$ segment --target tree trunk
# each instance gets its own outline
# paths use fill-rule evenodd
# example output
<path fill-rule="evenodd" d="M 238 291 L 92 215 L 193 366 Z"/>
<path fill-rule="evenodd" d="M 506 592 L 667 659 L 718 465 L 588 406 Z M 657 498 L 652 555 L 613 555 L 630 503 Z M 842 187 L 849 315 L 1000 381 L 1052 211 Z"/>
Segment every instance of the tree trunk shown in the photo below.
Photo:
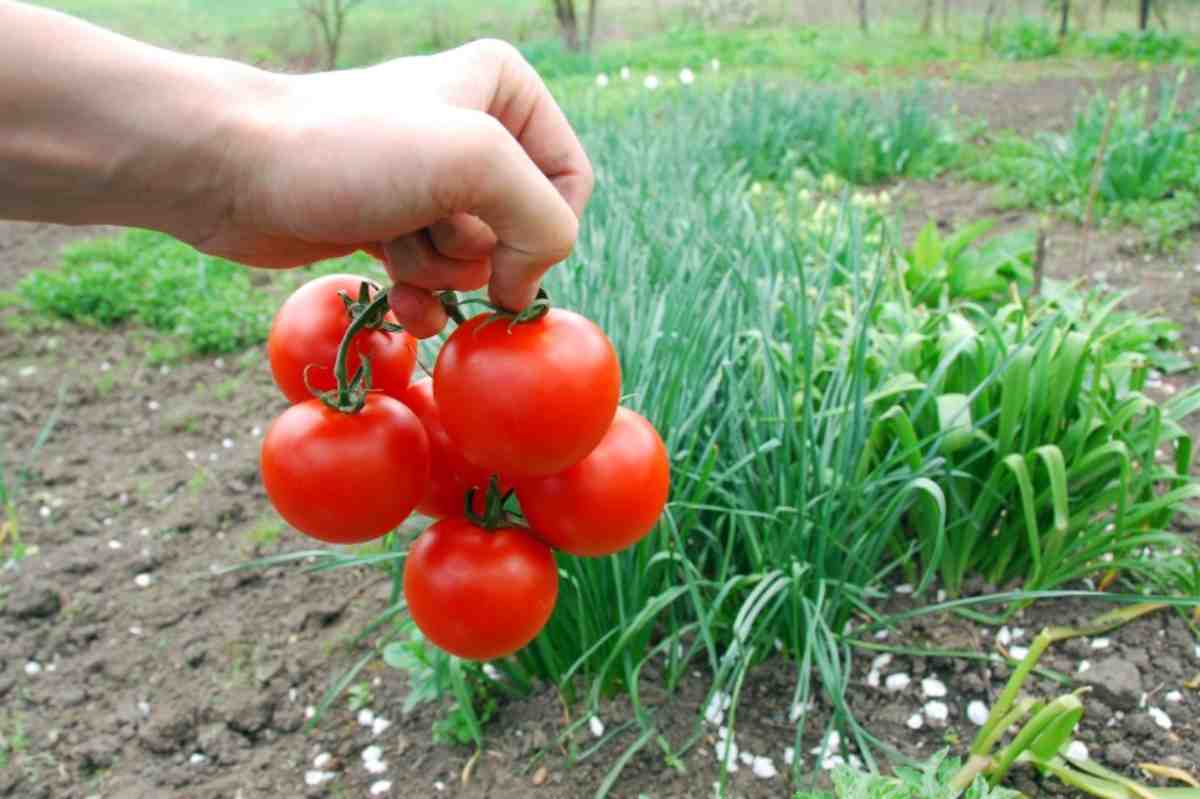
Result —
<path fill-rule="evenodd" d="M 1152 0 L 1140 0 L 1139 7 L 1139 30 L 1143 31 L 1147 30 L 1152 2 Z"/>
<path fill-rule="evenodd" d="M 991 39 L 993 22 L 1000 0 L 989 0 L 984 16 L 981 40 L 983 45 L 990 45 Z"/>
<path fill-rule="evenodd" d="M 1158 21 L 1163 31 L 1168 31 L 1168 25 L 1166 15 L 1166 0 L 1160 0 L 1156 3 L 1152 3 L 1152 11 L 1156 20 Z"/>
<path fill-rule="evenodd" d="M 860 28 L 863 34 L 869 34 L 868 5 L 867 0 L 858 0 L 858 12 Z"/>
<path fill-rule="evenodd" d="M 1061 17 L 1059 34 L 1060 38 L 1065 38 L 1069 31 L 1070 7 L 1070 0 L 1060 0 L 1061 4 Z"/>
<path fill-rule="evenodd" d="M 932 32 L 934 4 L 934 0 L 924 0 L 924 4 L 920 30 L 921 34 L 928 35 Z"/>
<path fill-rule="evenodd" d="M 555 13 L 565 45 L 570 51 L 578 51 L 580 47 L 579 32 L 574 0 L 554 0 Z"/>
<path fill-rule="evenodd" d="M 594 49 L 593 47 L 595 36 L 596 23 L 599 0 L 589 0 L 587 19 L 587 34 L 586 49 L 590 52 Z"/>

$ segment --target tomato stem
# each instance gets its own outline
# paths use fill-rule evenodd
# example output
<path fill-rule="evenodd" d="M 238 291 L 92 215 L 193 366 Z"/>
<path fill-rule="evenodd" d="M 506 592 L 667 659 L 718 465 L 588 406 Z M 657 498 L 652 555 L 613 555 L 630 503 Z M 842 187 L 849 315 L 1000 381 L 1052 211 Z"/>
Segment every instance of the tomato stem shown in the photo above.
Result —
<path fill-rule="evenodd" d="M 499 475 L 492 475 L 485 491 L 485 503 L 483 515 L 478 514 L 474 509 L 474 500 L 479 490 L 475 487 L 469 489 L 465 498 L 465 515 L 467 519 L 477 526 L 489 530 L 517 526 L 511 516 L 503 508 L 515 491 L 513 489 L 501 495 L 499 488 Z"/>
<path fill-rule="evenodd" d="M 348 376 L 347 361 L 351 344 L 356 334 L 366 327 L 378 327 L 388 305 L 388 291 L 381 290 L 370 300 L 368 284 L 363 282 L 358 303 L 346 303 L 352 318 L 339 344 L 334 367 L 335 378 L 337 382 L 336 395 L 333 402 L 326 400 L 327 405 L 341 411 L 351 413 L 359 411 L 365 402 L 365 395 L 370 386 L 370 366 L 365 356 L 361 360 L 361 365 L 352 378 Z M 353 396 L 361 385 L 362 391 L 361 396 Z M 347 301 L 348 297 L 343 296 L 343 300 Z"/>
<path fill-rule="evenodd" d="M 497 320 L 509 319 L 509 326 L 522 323 L 535 321 L 545 315 L 551 308 L 549 296 L 544 289 L 539 288 L 535 300 L 523 310 L 514 312 L 479 297 L 460 299 L 454 291 L 444 291 L 437 295 L 447 315 L 460 326 L 467 321 L 461 306 L 472 304 L 482 305 L 492 312 L 493 318 L 487 324 Z"/>

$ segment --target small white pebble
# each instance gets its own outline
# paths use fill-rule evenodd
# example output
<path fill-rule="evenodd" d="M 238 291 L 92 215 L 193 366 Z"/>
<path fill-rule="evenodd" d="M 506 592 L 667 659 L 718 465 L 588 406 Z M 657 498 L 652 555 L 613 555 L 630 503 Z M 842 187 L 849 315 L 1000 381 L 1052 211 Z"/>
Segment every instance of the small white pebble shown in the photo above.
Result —
<path fill-rule="evenodd" d="M 445 784 L 441 781 L 435 781 L 434 786 L 435 790 L 440 791 L 445 791 Z"/>
<path fill-rule="evenodd" d="M 379 736 L 391 726 L 391 721 L 381 717 L 376 717 L 371 726 L 373 736 Z"/>
<path fill-rule="evenodd" d="M 883 629 L 876 632 L 874 636 L 875 640 L 885 640 L 889 637 L 889 632 L 887 629 Z"/>
<path fill-rule="evenodd" d="M 147 402 L 147 406 L 148 410 L 153 411 L 157 411 L 162 406 L 156 401 L 152 400 Z"/>
<path fill-rule="evenodd" d="M 619 73 L 622 80 L 629 80 L 631 76 L 631 72 L 629 67 L 625 66 L 626 67 L 622 67 Z"/>
<path fill-rule="evenodd" d="M 752 767 L 752 771 L 755 776 L 761 779 L 771 779 L 777 776 L 778 773 L 771 759 L 764 756 L 757 756 L 753 758 Z"/>
<path fill-rule="evenodd" d="M 107 361 L 102 361 L 100 365 L 100 371 L 108 371 L 112 368 L 110 363 Z"/>
<path fill-rule="evenodd" d="M 332 758 L 331 754 L 327 752 L 322 752 L 315 757 L 313 761 L 313 766 L 318 769 L 322 769 L 331 762 Z"/>
<path fill-rule="evenodd" d="M 741 763 L 748 766 L 753 764 L 755 757 L 753 754 L 747 751 L 741 751 L 739 754 L 739 759 Z"/>
<path fill-rule="evenodd" d="M 974 724 L 981 727 L 986 723 L 989 715 L 989 710 L 985 704 L 979 700 L 975 700 L 970 702 L 967 708 L 967 718 Z"/>
<path fill-rule="evenodd" d="M 589 720 L 589 729 L 594 737 L 598 738 L 603 736 L 605 727 L 602 721 L 597 717 L 593 715 Z"/>
<path fill-rule="evenodd" d="M 370 784 L 369 791 L 370 795 L 375 796 L 386 793 L 390 790 L 392 785 L 391 781 L 385 780 L 380 780 Z"/>
<path fill-rule="evenodd" d="M 376 745 L 372 745 L 364 749 L 361 755 L 363 762 L 379 761 L 382 757 L 382 748 Z"/>
<path fill-rule="evenodd" d="M 185 452 L 186 458 L 190 461 L 195 461 L 197 456 L 195 452 L 190 450 Z"/>
<path fill-rule="evenodd" d="M 1173 726 L 1172 720 L 1164 711 L 1159 708 L 1151 706 L 1146 710 L 1157 726 L 1165 730 L 1170 730 Z"/>
<path fill-rule="evenodd" d="M 881 670 L 892 662 L 893 656 L 889 654 L 882 654 L 873 659 L 871 666 L 871 670 Z"/>
<path fill-rule="evenodd" d="M 30 661 L 25 664 L 24 670 L 26 674 L 32 676 L 39 674 L 42 670 L 41 664 L 36 661 Z"/>
<path fill-rule="evenodd" d="M 159 370 L 161 375 L 166 375 L 170 374 L 170 367 L 166 365 L 162 365 Z"/>
<path fill-rule="evenodd" d="M 381 760 L 372 760 L 364 763 L 364 766 L 367 771 L 372 774 L 380 774 L 387 770 L 387 764 Z"/>
<path fill-rule="evenodd" d="M 609 79 L 607 75 L 603 73 L 599 73 L 596 78 L 596 85 L 601 88 L 607 87 L 609 83 Z"/>
<path fill-rule="evenodd" d="M 144 701 L 140 701 L 137 705 L 140 712 L 144 717 L 148 717 L 151 711 L 151 707 L 148 702 Z"/>
<path fill-rule="evenodd" d="M 318 786 L 334 778 L 336 774 L 332 772 L 327 772 L 316 770 L 310 770 L 305 773 L 305 784 L 311 787 Z"/>
<path fill-rule="evenodd" d="M 824 757 L 830 754 L 838 752 L 841 747 L 840 733 L 832 730 L 822 744 L 811 750 L 811 753 L 820 757 Z"/>
<path fill-rule="evenodd" d="M 732 698 L 729 694 L 718 692 L 711 697 L 705 711 L 705 717 L 708 722 L 714 726 L 718 726 L 722 723 L 724 711 L 730 706 Z"/>
<path fill-rule="evenodd" d="M 1086 745 L 1079 741 L 1074 740 L 1066 747 L 1065 754 L 1068 759 L 1079 761 L 1089 760 L 1089 752 Z"/>
<path fill-rule="evenodd" d="M 151 585 L 153 581 L 153 579 L 151 575 L 147 573 L 142 573 L 137 575 L 134 579 L 136 585 L 141 588 L 145 588 Z"/>
<path fill-rule="evenodd" d="M 839 755 L 833 755 L 822 760 L 821 767 L 824 770 L 831 770 L 839 766 L 845 765 L 845 761 L 843 757 Z"/>
<path fill-rule="evenodd" d="M 915 713 L 910 716 L 906 722 L 907 727 L 913 730 L 920 730 L 924 725 L 924 720 L 921 713 Z"/>
<path fill-rule="evenodd" d="M 146 527 L 139 531 L 140 535 L 147 538 L 150 534 L 150 528 Z"/>
<path fill-rule="evenodd" d="M 204 754 L 198 752 L 192 754 L 189 761 L 192 765 L 199 765 L 205 763 L 207 759 Z"/>
<path fill-rule="evenodd" d="M 122 543 L 118 540 L 109 540 L 108 547 L 113 550 L 118 550 L 122 548 Z"/>
<path fill-rule="evenodd" d="M 1110 648 L 1110 640 L 1107 638 L 1096 638 L 1091 643 L 1091 649 L 1098 650 Z"/>
<path fill-rule="evenodd" d="M 223 358 L 218 357 L 214 360 L 213 364 L 215 368 L 220 369 L 224 368 L 225 363 Z"/>
<path fill-rule="evenodd" d="M 1000 628 L 996 635 L 997 643 L 1007 648 L 1012 642 L 1012 635 L 1010 629 L 1006 626 Z"/>
<path fill-rule="evenodd" d="M 233 448 L 234 444 L 233 440 L 229 438 L 224 438 L 221 443 L 224 449 L 229 449 Z"/>
<path fill-rule="evenodd" d="M 209 455 L 209 462 L 216 462 L 219 456 L 217 452 L 211 452 Z"/>
<path fill-rule="evenodd" d="M 251 430 L 251 436 L 257 437 L 262 434 L 262 430 L 260 426 L 256 425 Z"/>
<path fill-rule="evenodd" d="M 135 637 L 139 637 L 143 635 L 144 631 L 142 627 L 137 625 L 129 627 L 129 633 Z"/>
<path fill-rule="evenodd" d="M 51 514 L 51 509 L 47 506 L 44 505 L 39 508 L 39 515 L 43 518 L 48 518 Z"/>
<path fill-rule="evenodd" d="M 1172 690 L 1165 694 L 1166 701 L 1173 703 L 1179 703 L 1183 702 L 1183 694 L 1177 690 Z"/>
<path fill-rule="evenodd" d="M 922 692 L 926 697 L 935 698 L 945 697 L 947 694 L 947 687 L 942 681 L 936 678 L 926 678 L 922 680 Z"/>
<path fill-rule="evenodd" d="M 784 761 L 787 766 L 793 766 L 795 759 L 795 752 L 794 748 L 789 746 L 784 749 Z"/>
<path fill-rule="evenodd" d="M 316 712 L 314 706 L 306 706 L 304 713 L 305 719 L 312 719 L 315 715 Z"/>
<path fill-rule="evenodd" d="M 1009 648 L 1009 653 L 1011 657 L 1017 660 L 1023 660 L 1029 653 L 1029 649 L 1022 646 L 1013 646 Z"/>
<path fill-rule="evenodd" d="M 885 686 L 888 691 L 900 691 L 906 689 L 912 681 L 908 674 L 902 672 L 888 675 L 885 681 Z"/>
<path fill-rule="evenodd" d="M 32 365 L 27 366 L 23 367 L 19 370 L 19 375 L 22 377 L 27 377 L 31 376 L 36 373 L 36 367 Z"/>
<path fill-rule="evenodd" d="M 294 702 L 296 701 L 298 694 L 297 689 L 291 688 L 288 693 L 289 701 Z"/>
<path fill-rule="evenodd" d="M 1077 671 L 1080 673 L 1084 673 L 1090 669 L 1092 664 L 1087 660 L 1085 659 L 1080 661 Z"/>
<path fill-rule="evenodd" d="M 936 601 L 939 603 L 945 602 L 947 598 L 947 594 L 945 590 L 939 589 L 936 595 Z M 885 198 L 887 193 L 884 193 Z"/>
<path fill-rule="evenodd" d="M 867 685 L 872 688 L 878 688 L 880 684 L 881 676 L 879 672 L 875 670 L 871 670 L 868 674 L 866 680 Z"/>
<path fill-rule="evenodd" d="M 652 91 L 657 89 L 660 84 L 659 79 L 654 75 L 647 75 L 643 82 L 646 89 Z"/>
<path fill-rule="evenodd" d="M 947 705 L 941 701 L 933 700 L 924 705 L 923 710 L 926 717 L 932 722 L 941 722 L 946 720 L 949 715 L 949 709 Z"/>
<path fill-rule="evenodd" d="M 374 713 L 369 709 L 364 708 L 359 711 L 357 715 L 357 721 L 362 726 L 371 726 L 375 719 Z M 364 757 L 366 756 L 364 752 Z"/>
<path fill-rule="evenodd" d="M 808 707 L 806 703 L 798 702 L 793 704 L 789 710 L 789 721 L 794 724 L 804 715 L 808 712 Z"/>
<path fill-rule="evenodd" d="M 896 594 L 907 595 L 914 593 L 914 587 L 910 584 L 905 584 L 897 585 L 894 590 Z"/>
<path fill-rule="evenodd" d="M 679 79 L 682 85 L 689 85 L 693 83 L 695 79 L 695 75 L 691 69 L 687 68 L 683 68 L 679 74 Z"/>
<path fill-rule="evenodd" d="M 720 738 L 714 746 L 714 751 L 718 762 L 725 762 L 727 758 L 731 762 L 736 761 L 738 756 L 738 748 L 736 742 L 728 738 Z"/>

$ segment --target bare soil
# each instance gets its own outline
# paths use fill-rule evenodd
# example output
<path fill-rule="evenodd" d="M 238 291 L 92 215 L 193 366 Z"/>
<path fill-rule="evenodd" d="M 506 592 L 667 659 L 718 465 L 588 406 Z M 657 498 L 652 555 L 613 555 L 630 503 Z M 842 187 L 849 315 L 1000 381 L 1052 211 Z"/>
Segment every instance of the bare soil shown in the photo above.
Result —
<path fill-rule="evenodd" d="M 370 648 L 351 639 L 388 601 L 385 577 L 367 570 L 303 574 L 297 566 L 218 575 L 213 571 L 255 557 L 309 548 L 291 530 L 275 531 L 256 468 L 260 432 L 282 407 L 260 350 L 222 359 L 191 359 L 160 368 L 149 363 L 136 329 L 101 330 L 58 324 L 34 331 L 7 323 L 17 311 L 0 309 L 0 448 L 8 481 L 23 476 L 15 500 L 23 543 L 35 550 L 0 575 L 0 796 L 125 799 L 170 796 L 204 799 L 368 796 L 371 784 L 388 780 L 380 796 L 573 797 L 592 795 L 636 733 L 631 725 L 576 763 L 559 737 L 574 713 L 550 688 L 500 705 L 484 753 L 432 743 L 431 726 L 441 709 L 424 705 L 404 716 L 405 677 L 376 661 L 367 670 L 369 708 L 391 725 L 376 734 L 341 700 L 313 732 L 304 730 L 305 708 L 317 704 L 333 678 Z M 1193 771 L 1200 762 L 1200 693 L 1186 685 L 1200 676 L 1200 651 L 1181 614 L 1164 610 L 1126 626 L 1101 642 L 1081 640 L 1058 645 L 1043 662 L 1078 685 L 1097 673 L 1079 738 L 1094 758 L 1133 776 L 1146 760 Z M 966 714 L 970 701 L 993 702 L 1007 677 L 1007 668 L 964 658 L 895 658 L 870 679 L 872 651 L 856 651 L 850 707 L 887 748 L 916 757 L 971 740 L 976 728 Z M 1200 251 L 1194 241 L 1172 256 L 1145 256 L 1131 246 L 1132 234 L 1054 222 L 1048 239 L 1047 273 L 1136 289 L 1133 306 L 1166 314 L 1184 325 L 1186 347 L 1200 346 Z M 716 728 L 697 721 L 709 682 L 699 671 L 672 697 L 650 676 L 642 692 L 666 741 L 684 753 L 671 763 L 653 743 L 634 755 L 613 787 L 612 796 L 695 797 L 710 795 L 719 774 Z M 735 732 L 740 750 L 769 758 L 780 773 L 795 730 L 788 719 L 795 674 L 787 663 L 771 663 L 756 672 L 744 689 Z M 993 214 L 1006 229 L 1037 223 L 1034 213 L 996 210 L 982 187 L 940 180 L 901 187 L 912 230 L 931 218 L 946 226 Z M 0 292 L 9 291 L 29 269 L 50 264 L 65 241 L 103 231 L 0 222 Z M 1001 645 L 995 630 L 948 616 L 924 618 L 875 642 L 989 653 Z M 1017 107 L 1035 93 L 1054 108 L 1074 101 L 1082 84 L 1054 80 L 1034 87 L 1001 87 L 958 100 L 1019 126 Z M 1044 624 L 1084 621 L 1102 609 L 1091 603 L 1060 602 L 1033 607 L 1012 622 L 1008 647 L 1026 645 Z M 760 778 L 745 762 L 729 778 L 733 797 L 790 796 L 786 777 Z M 808 768 L 832 710 L 818 701 L 808 714 L 800 756 Z M 633 717 L 626 701 L 604 704 L 599 717 L 611 733 Z M 1016 783 L 1031 796 L 1071 793 L 1025 772 Z M 371 774 L 361 756 L 368 746 L 380 746 L 384 768 Z M 945 697 L 927 696 L 922 680 L 935 677 L 946 685 Z M 306 785 L 306 773 L 317 769 L 336 775 L 318 786 Z M 38 434 L 52 417 L 57 420 L 41 449 L 31 456 Z M 580 752 L 598 743 L 586 729 L 575 738 Z M 887 677 L 908 674 L 906 687 L 889 689 Z M 1195 377 L 1186 374 L 1167 381 L 1176 391 Z M 1042 678 L 1041 691 L 1066 690 Z"/>

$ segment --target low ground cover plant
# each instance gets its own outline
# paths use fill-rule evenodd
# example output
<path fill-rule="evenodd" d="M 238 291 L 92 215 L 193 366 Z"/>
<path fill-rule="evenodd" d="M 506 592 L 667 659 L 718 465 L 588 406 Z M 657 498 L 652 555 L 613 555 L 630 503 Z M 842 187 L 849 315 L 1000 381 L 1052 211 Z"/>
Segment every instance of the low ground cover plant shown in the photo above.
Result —
<path fill-rule="evenodd" d="M 1180 91 L 1186 73 L 1181 72 L 1176 80 L 1162 82 L 1153 94 L 1147 86 L 1111 99 L 1095 94 L 1077 114 L 1073 126 L 1065 133 L 1040 133 L 1029 139 L 1013 134 L 1004 134 L 996 141 L 992 153 L 967 169 L 973 178 L 1005 184 L 1019 203 L 1046 208 L 1081 221 L 1101 220 L 1145 226 L 1147 240 L 1155 246 L 1167 246 L 1193 226 L 1200 210 L 1200 133 L 1197 129 L 1200 110 L 1183 102 Z"/>

